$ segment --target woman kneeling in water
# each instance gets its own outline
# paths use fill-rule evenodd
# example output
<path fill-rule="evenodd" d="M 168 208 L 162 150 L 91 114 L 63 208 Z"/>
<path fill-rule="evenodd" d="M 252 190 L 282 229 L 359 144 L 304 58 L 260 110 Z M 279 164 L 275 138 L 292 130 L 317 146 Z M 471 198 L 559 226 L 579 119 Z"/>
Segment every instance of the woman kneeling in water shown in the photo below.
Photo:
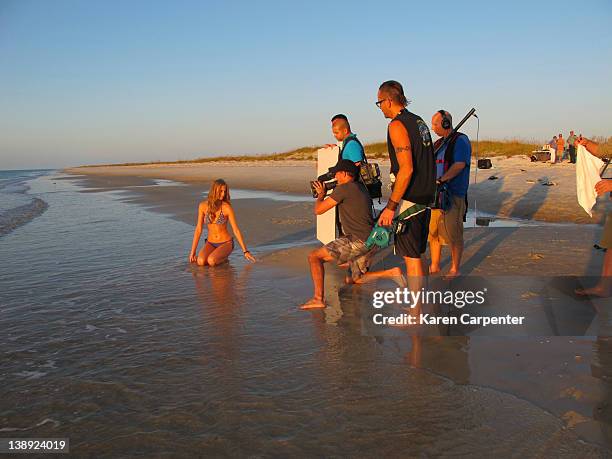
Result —
<path fill-rule="evenodd" d="M 247 260 L 255 262 L 255 258 L 251 255 L 246 246 L 236 221 L 234 212 L 231 206 L 228 186 L 223 179 L 217 179 L 212 183 L 207 200 L 200 203 L 198 209 L 197 223 L 194 234 L 189 260 L 192 263 L 196 262 L 199 266 L 216 266 L 227 260 L 234 247 L 234 241 L 227 229 L 228 220 L 233 232 L 240 245 Z M 204 224 L 207 224 L 208 234 L 205 244 L 196 257 L 197 248 Z"/>

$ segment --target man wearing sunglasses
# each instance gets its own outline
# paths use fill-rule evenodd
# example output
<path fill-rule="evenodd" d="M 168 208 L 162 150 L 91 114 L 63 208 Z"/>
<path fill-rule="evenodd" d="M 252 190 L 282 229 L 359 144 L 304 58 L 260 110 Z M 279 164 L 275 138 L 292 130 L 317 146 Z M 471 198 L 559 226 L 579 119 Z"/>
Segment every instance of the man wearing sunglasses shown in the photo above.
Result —
<path fill-rule="evenodd" d="M 396 211 L 410 216 L 400 221 L 400 230 L 395 237 L 395 252 L 404 258 L 408 277 L 422 277 L 424 273 L 421 256 L 426 250 L 430 216 L 429 206 L 435 193 L 435 166 L 433 152 L 433 144 L 429 128 L 422 118 L 406 109 L 408 104 L 401 83 L 391 80 L 385 82 L 379 87 L 377 105 L 387 119 L 391 120 L 388 126 L 387 143 L 391 165 L 392 192 L 387 204 L 380 216 L 378 222 L 380 226 L 391 226 Z"/>

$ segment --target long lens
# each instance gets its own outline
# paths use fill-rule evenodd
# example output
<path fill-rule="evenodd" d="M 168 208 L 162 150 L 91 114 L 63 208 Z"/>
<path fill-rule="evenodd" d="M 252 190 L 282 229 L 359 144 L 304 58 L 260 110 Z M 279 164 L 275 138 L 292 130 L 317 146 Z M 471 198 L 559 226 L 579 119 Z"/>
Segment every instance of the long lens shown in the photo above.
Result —
<path fill-rule="evenodd" d="M 310 182 L 310 186 L 313 198 L 317 198 L 318 194 L 316 189 L 314 185 L 318 182 L 321 182 L 326 193 L 330 190 L 334 189 L 337 185 L 337 181 L 335 179 L 333 180 L 323 181 L 319 180 Z"/>
<path fill-rule="evenodd" d="M 332 181 L 324 182 L 324 187 L 326 191 L 326 192 L 333 189 L 337 186 L 337 181 L 335 180 Z"/>

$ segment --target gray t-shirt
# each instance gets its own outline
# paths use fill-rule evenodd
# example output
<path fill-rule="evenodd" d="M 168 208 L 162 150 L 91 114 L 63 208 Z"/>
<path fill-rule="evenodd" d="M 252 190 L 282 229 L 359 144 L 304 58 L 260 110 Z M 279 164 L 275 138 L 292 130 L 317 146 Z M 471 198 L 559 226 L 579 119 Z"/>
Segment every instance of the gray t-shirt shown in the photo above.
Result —
<path fill-rule="evenodd" d="M 372 201 L 365 186 L 360 182 L 353 182 L 355 181 L 336 186 L 330 197 L 336 201 L 343 232 L 346 235 L 351 235 L 365 242 L 370 234 L 374 224 L 372 213 Z"/>

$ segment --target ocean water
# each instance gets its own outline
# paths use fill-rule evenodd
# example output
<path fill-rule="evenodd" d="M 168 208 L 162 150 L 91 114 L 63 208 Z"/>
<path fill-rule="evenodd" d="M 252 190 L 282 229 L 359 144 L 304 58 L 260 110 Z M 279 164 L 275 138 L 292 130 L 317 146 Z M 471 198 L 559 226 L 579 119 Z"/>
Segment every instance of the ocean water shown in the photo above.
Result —
<path fill-rule="evenodd" d="M 195 267 L 186 262 L 194 227 L 121 200 L 121 192 L 82 193 L 70 178 L 55 172 L 31 178 L 26 185 L 28 199 L 45 201 L 47 210 L 0 237 L 0 344 L 0 437 L 69 437 L 71 452 L 78 457 L 149 457 L 284 456 L 417 456 L 462 455 L 466 456 L 533 455 L 602 456 L 608 451 L 583 441 L 556 416 L 530 402 L 508 393 L 469 384 L 472 365 L 466 339 L 436 341 L 431 347 L 412 338 L 382 339 L 362 335 L 359 308 L 351 305 L 358 288 L 338 291 L 338 304 L 323 312 L 302 312 L 297 307 L 311 281 L 301 273 L 245 263 L 239 250 L 233 253 L 228 264 L 210 269 Z M 416 344 L 423 359 L 446 359 L 453 363 L 453 378 L 416 368 L 414 360 Z M 25 199 L 9 210 L 28 205 Z"/>
<path fill-rule="evenodd" d="M 43 200 L 28 193 L 29 187 L 28 182 L 33 179 L 50 173 L 53 170 L 12 170 L 4 171 L 0 170 L 0 237 L 27 223 L 45 211 L 47 207 L 47 203 Z"/>

